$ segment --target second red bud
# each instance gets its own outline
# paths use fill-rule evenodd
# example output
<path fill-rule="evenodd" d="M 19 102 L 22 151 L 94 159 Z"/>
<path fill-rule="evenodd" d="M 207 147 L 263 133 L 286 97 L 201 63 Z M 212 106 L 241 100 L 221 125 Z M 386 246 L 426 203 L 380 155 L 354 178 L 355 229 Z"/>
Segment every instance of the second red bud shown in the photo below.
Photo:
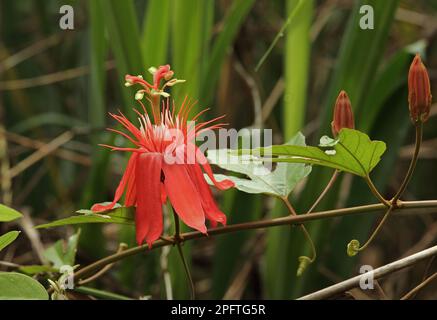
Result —
<path fill-rule="evenodd" d="M 331 124 L 333 136 L 337 136 L 341 129 L 346 128 L 353 129 L 355 128 L 353 111 L 352 110 L 351 102 L 346 92 L 342 90 L 337 98 L 334 109 L 333 120 Z"/>

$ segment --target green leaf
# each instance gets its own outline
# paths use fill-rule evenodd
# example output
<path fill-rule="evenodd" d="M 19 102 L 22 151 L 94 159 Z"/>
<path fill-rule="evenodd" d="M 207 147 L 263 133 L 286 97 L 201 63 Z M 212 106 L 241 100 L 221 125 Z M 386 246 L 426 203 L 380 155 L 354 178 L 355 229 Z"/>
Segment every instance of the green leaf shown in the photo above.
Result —
<path fill-rule="evenodd" d="M 42 265 L 27 265 L 25 266 L 21 266 L 17 269 L 21 272 L 29 275 L 33 275 L 43 273 L 54 272 L 58 272 L 60 271 L 56 268 L 50 266 Z"/>
<path fill-rule="evenodd" d="M 214 176 L 219 180 L 230 179 L 235 183 L 236 188 L 244 192 L 256 194 L 262 193 L 282 197 L 288 197 L 298 182 L 310 174 L 312 167 L 304 164 L 290 163 L 278 163 L 275 169 L 271 171 L 263 165 L 263 161 L 256 159 L 249 155 L 247 157 L 241 156 L 230 155 L 229 150 L 225 149 L 208 151 L 208 158 L 211 163 L 215 164 L 224 169 L 246 175 L 250 179 L 218 174 Z M 301 133 L 297 133 L 286 145 L 290 145 L 305 146 L 305 138 Z M 208 182 L 211 183 L 210 179 L 205 175 Z"/>
<path fill-rule="evenodd" d="M 2 204 L 0 204 L 0 222 L 7 222 L 15 220 L 22 217 L 22 214 L 15 210 Z"/>
<path fill-rule="evenodd" d="M 120 207 L 97 214 L 89 210 L 82 209 L 76 212 L 80 214 L 73 216 L 37 226 L 35 228 L 47 228 L 78 224 L 95 223 L 112 223 L 128 225 L 134 225 L 134 207 Z"/>
<path fill-rule="evenodd" d="M 28 276 L 22 274 L 11 272 L 0 272 L 0 300 L 48 300 L 48 294 L 44 287 L 38 282 L 32 278 Z"/>
<path fill-rule="evenodd" d="M 0 237 L 0 251 L 1 251 L 7 246 L 13 242 L 18 236 L 20 233 L 20 231 L 11 231 L 1 236 Z"/>
<path fill-rule="evenodd" d="M 77 246 L 80 234 L 80 228 L 77 233 L 71 236 L 66 243 L 62 239 L 58 241 L 52 246 L 48 248 L 44 251 L 44 257 L 53 264 L 54 268 L 60 268 L 64 265 L 68 265 L 73 266 L 75 262 L 75 258 L 77 249 Z"/>
<path fill-rule="evenodd" d="M 371 141 L 367 135 L 359 131 L 345 128 L 341 130 L 337 141 L 323 136 L 321 140 L 321 145 L 325 150 L 317 147 L 307 146 L 297 146 L 283 145 L 264 148 L 259 149 L 262 155 L 282 156 L 279 158 L 273 158 L 272 160 L 278 162 L 282 162 L 305 163 L 324 166 L 348 172 L 364 177 L 368 175 L 379 162 L 386 149 L 385 143 L 380 141 Z M 247 151 L 241 150 L 240 152 L 244 153 Z"/>

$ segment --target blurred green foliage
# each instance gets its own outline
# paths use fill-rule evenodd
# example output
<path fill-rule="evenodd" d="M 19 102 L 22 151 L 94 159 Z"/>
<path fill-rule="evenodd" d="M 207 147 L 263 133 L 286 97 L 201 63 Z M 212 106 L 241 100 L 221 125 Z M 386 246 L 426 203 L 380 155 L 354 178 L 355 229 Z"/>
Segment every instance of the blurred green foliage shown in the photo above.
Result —
<path fill-rule="evenodd" d="M 98 143 L 123 143 L 104 131 L 105 126 L 113 125 L 106 112 L 119 109 L 131 117 L 135 106 L 133 89 L 124 87 L 124 74 L 142 74 L 148 78 L 147 67 L 170 63 L 177 77 L 188 81 L 171 90 L 177 105 L 187 95 L 198 102 L 198 107 L 212 107 L 207 117 L 225 113 L 230 126 L 238 129 L 252 126 L 259 111 L 254 109 L 254 89 L 263 103 L 273 98 L 272 110 L 263 119 L 263 126 L 274 130 L 276 143 L 284 141 L 302 129 L 309 143 L 317 142 L 321 135 L 328 134 L 333 104 L 339 91 L 344 88 L 351 98 L 358 128 L 368 133 L 371 138 L 385 141 L 389 147 L 373 177 L 378 187 L 389 194 L 395 179 L 390 178 L 406 165 L 399 155 L 405 144 L 410 143 L 406 93 L 406 76 L 412 55 L 420 50 L 435 73 L 437 46 L 428 19 L 436 16 L 436 1 L 362 0 L 339 1 L 293 0 L 258 1 L 250 0 L 146 0 L 82 0 L 2 0 L 0 4 L 0 122 L 10 133 L 19 134 L 21 138 L 9 141 L 8 155 L 13 166 L 38 148 L 35 141 L 49 141 L 67 130 L 73 130 L 76 136 L 62 147 L 63 155 L 59 152 L 43 159 L 13 179 L 14 207 L 29 206 L 33 219 L 54 220 L 68 216 L 74 211 L 111 198 L 126 161 L 123 155 L 109 152 L 98 147 Z M 184 250 L 190 261 L 200 297 L 293 298 L 331 283 L 326 270 L 343 279 L 353 274 L 359 259 L 346 257 L 345 246 L 351 238 L 364 237 L 372 227 L 374 219 L 364 216 L 312 223 L 308 225 L 319 252 L 319 259 L 307 269 L 303 277 L 296 278 L 297 257 L 308 253 L 307 244 L 300 233 L 289 227 L 279 227 L 262 233 L 250 231 L 184 245 Z M 99 289 L 114 290 L 129 296 L 151 295 L 163 297 L 163 275 L 160 265 L 160 250 L 151 254 L 130 258 L 114 268 L 108 277 L 115 277 L 118 281 L 100 281 L 95 284 Z M 244 194 L 231 190 L 217 196 L 230 224 L 285 215 L 284 207 L 264 197 Z M 117 249 L 119 241 L 134 245 L 134 228 L 91 226 L 82 229 L 78 255 L 80 263 L 85 264 Z M 342 175 L 318 209 L 334 208 L 339 205 L 356 205 L 376 201 L 361 181 Z M 306 212 L 333 173 L 327 169 L 315 168 L 304 188 L 290 198 L 299 212 Z M 180 261 L 171 252 L 169 269 L 175 298 L 188 298 L 188 287 Z M 419 177 L 413 179 L 412 197 L 435 193 L 435 187 L 422 191 L 419 180 L 435 169 L 435 155 L 418 166 Z M 296 6 L 299 11 L 257 73 L 254 68 Z M 71 4 L 75 11 L 75 30 L 59 29 L 59 7 L 65 4 Z M 372 5 L 375 13 L 375 30 L 362 30 L 359 26 L 361 5 Z M 284 81 L 283 90 L 276 99 L 270 95 L 278 82 Z M 410 9 L 424 19 L 411 21 L 404 17 Z M 437 136 L 435 126 L 430 125 L 425 135 L 430 139 Z M 58 233 L 43 236 L 46 241 L 57 242 Z M 237 278 L 245 276 L 243 288 Z"/>

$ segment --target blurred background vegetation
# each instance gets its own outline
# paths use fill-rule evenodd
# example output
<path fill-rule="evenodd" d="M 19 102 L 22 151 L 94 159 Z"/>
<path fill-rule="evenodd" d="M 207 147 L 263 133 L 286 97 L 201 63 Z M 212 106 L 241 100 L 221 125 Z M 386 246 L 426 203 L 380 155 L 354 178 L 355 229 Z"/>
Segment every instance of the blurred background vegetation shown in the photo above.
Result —
<path fill-rule="evenodd" d="M 400 183 L 413 150 L 414 135 L 408 116 L 406 81 L 409 64 L 417 51 L 423 55 L 435 89 L 437 70 L 437 0 L 431 0 L 257 0 L 150 0 L 146 1 L 118 0 L 1 0 L 0 6 L 0 122 L 1 202 L 24 211 L 27 217 L 21 225 L 26 234 L 1 253 L 0 259 L 21 265 L 44 263 L 41 250 L 61 238 L 65 239 L 75 231 L 71 227 L 34 232 L 30 226 L 68 216 L 78 209 L 111 199 L 127 159 L 122 154 L 110 153 L 96 145 L 115 139 L 103 129 L 114 124 L 106 113 L 118 109 L 131 115 L 134 92 L 123 86 L 125 73 L 147 75 L 147 67 L 170 63 L 177 77 L 189 81 L 174 88 L 172 94 L 178 102 L 186 94 L 199 101 L 201 107 L 212 107 L 208 117 L 225 113 L 231 128 L 262 127 L 274 129 L 274 143 L 281 143 L 300 130 L 306 135 L 308 143 L 317 143 L 321 134 L 329 134 L 333 103 L 339 91 L 344 88 L 352 99 L 357 127 L 376 139 L 387 142 L 388 150 L 381 164 L 372 176 L 379 188 L 389 196 Z M 369 250 L 354 258 L 347 257 L 345 247 L 351 238 L 366 238 L 376 218 L 364 215 L 307 224 L 320 256 L 301 278 L 296 278 L 297 257 L 307 253 L 307 245 L 300 233 L 289 227 L 238 233 L 185 244 L 184 249 L 190 261 L 198 298 L 294 298 L 354 275 L 363 263 L 378 266 L 437 242 L 437 221 L 430 215 L 397 216 L 391 219 Z M 92 284 L 97 288 L 134 297 L 150 295 L 154 298 L 165 298 L 162 265 L 168 252 L 157 251 L 125 260 Z M 134 246 L 134 229 L 126 227 L 93 225 L 82 228 L 77 263 L 84 265 L 117 250 L 120 241 Z M 409 199 L 436 199 L 437 192 L 437 107 L 425 130 L 425 141 L 416 175 L 405 197 Z M 285 208 L 266 197 L 244 194 L 233 190 L 217 194 L 222 209 L 229 215 L 228 224 L 286 215 Z M 318 210 L 376 202 L 363 182 L 343 174 Z M 333 172 L 315 167 L 312 174 L 291 198 L 299 212 L 307 210 L 324 187 Z M 382 281 L 381 286 L 388 297 L 399 297 L 421 279 L 426 267 L 425 263 L 400 276 L 394 275 Z M 169 255 L 168 268 L 175 298 L 187 298 L 189 293 L 182 266 L 172 247 Z M 359 8 L 365 4 L 373 5 L 375 15 L 375 30 L 361 30 Z M 59 7 L 69 3 L 74 9 L 74 30 L 61 30 Z M 289 24 L 257 72 L 256 66 L 295 9 Z M 436 287 L 430 286 L 420 297 L 437 298 Z M 2 223 L 0 234 L 12 227 Z"/>

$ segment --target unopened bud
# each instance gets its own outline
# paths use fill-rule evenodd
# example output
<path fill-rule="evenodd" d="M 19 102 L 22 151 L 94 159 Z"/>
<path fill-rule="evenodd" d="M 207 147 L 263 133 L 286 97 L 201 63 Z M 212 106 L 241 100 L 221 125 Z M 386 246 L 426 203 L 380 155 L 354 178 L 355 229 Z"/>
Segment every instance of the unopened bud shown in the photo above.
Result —
<path fill-rule="evenodd" d="M 419 54 L 417 54 L 414 59 L 411 65 L 409 72 L 408 80 L 409 96 L 409 104 L 410 116 L 413 122 L 419 122 L 417 121 L 425 122 L 428 120 L 429 116 L 432 99 L 429 76 L 427 70 L 425 66 L 422 62 L 421 58 Z"/>
<path fill-rule="evenodd" d="M 353 111 L 352 110 L 351 102 L 346 92 L 345 91 L 341 91 L 336 101 L 334 109 L 333 120 L 331 124 L 333 136 L 337 136 L 340 131 L 344 128 L 354 129 L 355 128 Z"/>

